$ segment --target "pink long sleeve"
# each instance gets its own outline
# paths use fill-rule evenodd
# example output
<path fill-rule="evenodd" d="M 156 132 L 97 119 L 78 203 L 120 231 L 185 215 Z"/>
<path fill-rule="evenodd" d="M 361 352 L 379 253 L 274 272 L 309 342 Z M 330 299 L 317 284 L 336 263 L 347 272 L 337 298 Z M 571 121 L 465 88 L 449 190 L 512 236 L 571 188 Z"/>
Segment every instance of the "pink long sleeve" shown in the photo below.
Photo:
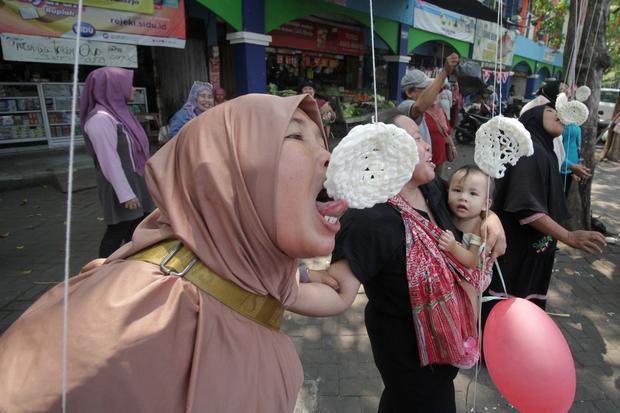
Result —
<path fill-rule="evenodd" d="M 121 204 L 136 197 L 127 180 L 117 150 L 117 123 L 112 116 L 104 112 L 98 112 L 89 119 L 86 123 L 84 129 L 91 142 L 101 170 L 104 176 L 112 186 Z"/>

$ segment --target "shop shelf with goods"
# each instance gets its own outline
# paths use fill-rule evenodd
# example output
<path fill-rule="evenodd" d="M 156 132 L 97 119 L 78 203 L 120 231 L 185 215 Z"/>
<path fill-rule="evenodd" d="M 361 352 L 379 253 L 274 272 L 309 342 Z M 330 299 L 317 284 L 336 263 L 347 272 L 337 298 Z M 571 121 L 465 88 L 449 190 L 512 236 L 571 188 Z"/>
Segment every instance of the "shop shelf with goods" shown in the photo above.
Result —
<path fill-rule="evenodd" d="M 35 150 L 50 148 L 59 148 L 68 146 L 70 141 L 71 115 L 72 103 L 71 99 L 72 89 L 72 83 L 46 82 L 0 82 L 0 153 Z M 129 102 L 129 108 L 143 124 L 149 121 L 146 88 L 136 88 L 134 101 Z M 79 125 L 79 99 L 76 110 L 76 128 L 75 132 L 77 145 L 83 144 L 82 132 Z M 79 84 L 80 94 L 84 84 Z"/>
<path fill-rule="evenodd" d="M 7 148 L 29 146 L 43 146 L 47 145 L 47 138 L 44 119 L 41 108 L 41 100 L 37 84 L 35 83 L 0 83 L 0 151 L 6 150 Z"/>
<path fill-rule="evenodd" d="M 45 105 L 47 122 L 50 138 L 49 143 L 50 147 L 63 147 L 68 145 L 70 141 L 71 113 L 71 91 L 72 85 L 69 83 L 43 83 L 42 88 Z M 138 116 L 147 112 L 146 97 L 146 90 L 143 88 L 136 88 L 135 97 L 133 101 L 129 103 L 129 107 L 132 112 Z M 76 114 L 76 128 L 75 132 L 76 140 L 76 144 L 83 144 L 83 139 L 82 132 L 79 125 L 79 98 L 78 98 Z M 79 97 L 84 84 L 79 84 Z"/>
<path fill-rule="evenodd" d="M 343 123 L 347 133 L 352 126 L 357 124 L 366 123 L 371 121 L 374 114 L 374 99 L 372 94 L 365 91 L 357 92 L 341 90 L 337 96 L 334 96 L 334 91 L 327 90 L 326 94 L 330 95 L 330 99 L 337 115 L 337 123 Z M 377 108 L 379 113 L 388 109 L 396 107 L 396 103 L 387 99 L 384 96 L 377 94 Z"/>
<path fill-rule="evenodd" d="M 324 99 L 329 102 L 336 113 L 336 130 L 343 129 L 345 135 L 353 125 L 357 124 L 370 122 L 374 113 L 374 99 L 372 93 L 368 91 L 357 91 L 347 90 L 343 87 L 333 86 L 329 86 L 317 89 L 316 96 Z M 269 83 L 268 88 L 268 93 L 280 96 L 289 96 L 298 94 L 296 90 L 288 89 L 280 90 L 275 83 Z M 384 96 L 377 94 L 377 103 L 379 112 L 396 107 L 396 102 L 388 100 Z M 339 124 L 342 128 L 338 127 Z"/>
<path fill-rule="evenodd" d="M 158 114 L 152 114 L 148 112 L 147 94 L 146 89 L 142 87 L 137 87 L 134 91 L 134 96 L 132 101 L 128 102 L 129 109 L 136 117 L 144 129 L 150 140 L 155 141 L 156 142 L 160 126 L 159 118 Z"/>
<path fill-rule="evenodd" d="M 67 146 L 70 142 L 71 121 L 72 115 L 71 109 L 72 109 L 72 83 L 41 83 L 43 99 L 45 104 L 45 109 L 49 140 L 49 147 L 62 147 Z M 76 107 L 76 128 L 75 130 L 76 144 L 83 144 L 82 133 L 79 124 L 79 97 Z M 83 85 L 79 84 L 78 97 L 81 92 Z"/>

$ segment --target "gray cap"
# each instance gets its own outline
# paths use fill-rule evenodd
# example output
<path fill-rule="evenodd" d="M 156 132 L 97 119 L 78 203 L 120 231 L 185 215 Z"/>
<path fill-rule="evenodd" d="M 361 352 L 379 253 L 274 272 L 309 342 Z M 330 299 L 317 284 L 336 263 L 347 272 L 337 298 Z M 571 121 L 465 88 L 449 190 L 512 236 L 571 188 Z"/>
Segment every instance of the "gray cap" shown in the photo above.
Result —
<path fill-rule="evenodd" d="M 417 69 L 411 69 L 413 70 L 408 70 L 401 80 L 401 86 L 403 89 L 414 88 L 426 88 L 432 83 L 432 79 L 428 77 L 425 73 Z"/>

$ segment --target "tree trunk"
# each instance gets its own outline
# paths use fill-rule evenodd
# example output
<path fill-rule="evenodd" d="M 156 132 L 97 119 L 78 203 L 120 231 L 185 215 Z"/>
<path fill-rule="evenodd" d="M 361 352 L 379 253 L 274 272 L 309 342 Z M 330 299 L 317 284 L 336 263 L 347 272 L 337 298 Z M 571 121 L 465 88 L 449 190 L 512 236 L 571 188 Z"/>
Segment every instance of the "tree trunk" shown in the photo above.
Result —
<path fill-rule="evenodd" d="M 610 0 L 589 0 L 575 70 L 576 86 L 587 85 L 592 91 L 590 98 L 584 103 L 588 106 L 590 114 L 589 118 L 582 126 L 582 142 L 580 153 L 583 162 L 594 174 L 596 165 L 594 154 L 597 135 L 598 114 L 598 105 L 600 98 L 600 91 L 603 72 L 610 66 L 611 61 L 605 40 L 605 36 L 609 14 Z M 578 197 L 574 194 L 568 198 L 568 202 L 572 217 L 566 224 L 571 229 L 591 229 L 591 187 L 592 179 L 573 186 L 572 190 L 578 192 Z M 569 71 L 568 64 L 575 37 L 575 0 L 571 0 L 571 6 L 566 45 L 564 53 L 564 72 Z"/>

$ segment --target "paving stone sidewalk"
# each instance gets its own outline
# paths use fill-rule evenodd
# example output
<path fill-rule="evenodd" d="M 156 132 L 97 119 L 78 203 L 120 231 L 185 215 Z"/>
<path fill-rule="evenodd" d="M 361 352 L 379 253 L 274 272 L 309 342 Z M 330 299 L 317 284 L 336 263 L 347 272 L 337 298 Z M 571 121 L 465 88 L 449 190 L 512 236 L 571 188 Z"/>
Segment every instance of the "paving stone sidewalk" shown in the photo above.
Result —
<path fill-rule="evenodd" d="M 620 412 L 620 282 L 618 269 L 620 265 L 620 245 L 609 245 L 601 256 L 587 256 L 563 246 L 558 254 L 550 294 L 549 312 L 570 314 L 570 316 L 554 318 L 562 330 L 571 348 L 577 369 L 577 395 L 571 412 Z M 382 384 L 373 362 L 363 320 L 363 310 L 366 300 L 365 295 L 360 293 L 351 309 L 337 317 L 318 319 L 286 314 L 285 329 L 297 347 L 305 370 L 305 384 L 298 400 L 297 412 L 375 412 Z M 51 185 L 32 187 L 0 192 L 0 334 L 41 294 L 62 279 L 64 253 L 65 203 L 66 195 Z M 74 193 L 71 269 L 73 273 L 96 255 L 99 241 L 105 229 L 95 189 L 86 189 Z M 620 235 L 620 164 L 602 162 L 597 168 L 592 192 L 593 212 L 602 219 L 613 234 Z M 500 396 L 483 368 L 480 374 L 477 390 L 476 411 L 509 412 L 514 411 Z M 473 383 L 467 391 L 473 371 L 460 372 L 456 382 L 458 412 L 472 411 Z M 471 162 L 467 148 L 462 148 L 461 162 Z"/>

